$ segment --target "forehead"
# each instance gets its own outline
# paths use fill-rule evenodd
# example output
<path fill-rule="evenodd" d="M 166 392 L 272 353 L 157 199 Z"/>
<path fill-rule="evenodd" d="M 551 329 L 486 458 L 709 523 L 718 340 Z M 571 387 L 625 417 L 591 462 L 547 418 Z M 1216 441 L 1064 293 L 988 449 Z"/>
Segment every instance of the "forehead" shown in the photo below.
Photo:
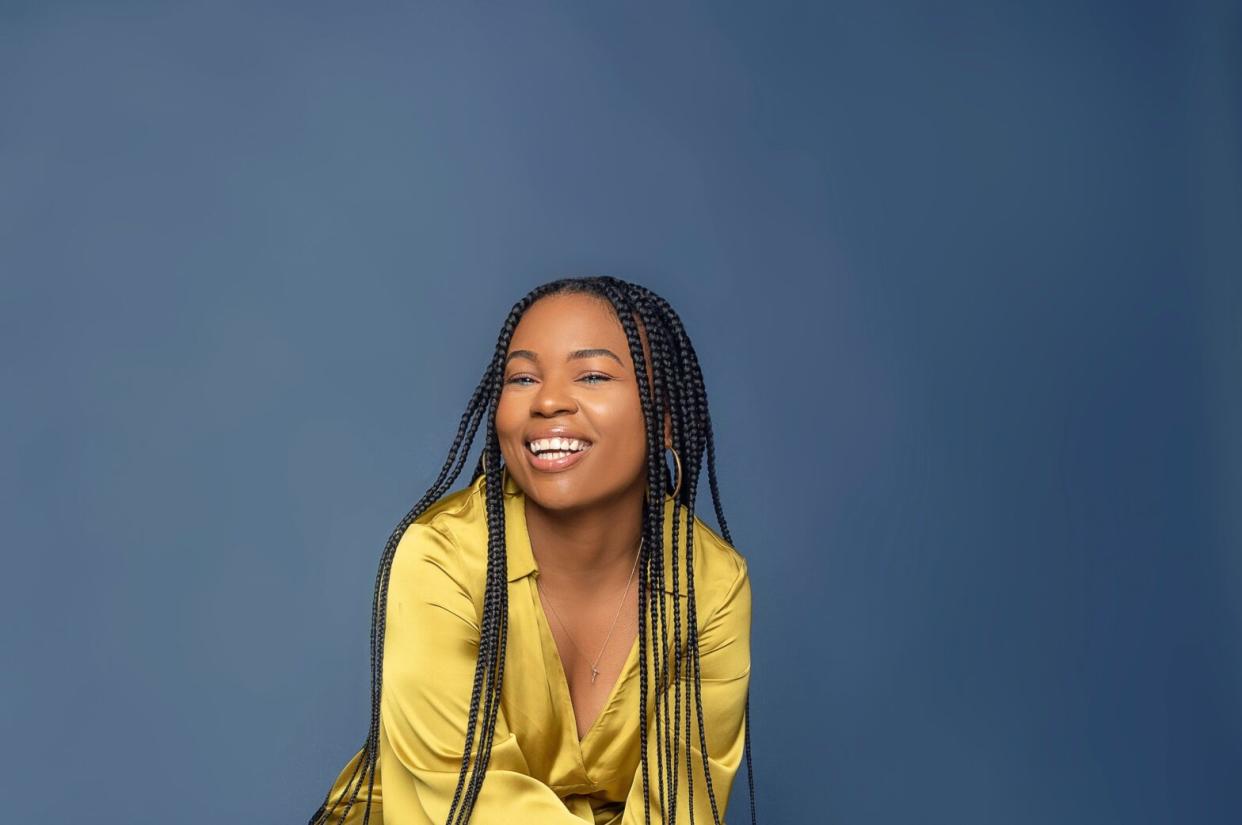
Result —
<path fill-rule="evenodd" d="M 542 355 L 556 356 L 576 349 L 603 347 L 613 351 L 629 365 L 630 361 L 628 343 L 620 323 L 611 308 L 593 296 L 580 294 L 557 294 L 539 299 L 526 310 L 516 327 L 508 350 L 527 349 Z"/>

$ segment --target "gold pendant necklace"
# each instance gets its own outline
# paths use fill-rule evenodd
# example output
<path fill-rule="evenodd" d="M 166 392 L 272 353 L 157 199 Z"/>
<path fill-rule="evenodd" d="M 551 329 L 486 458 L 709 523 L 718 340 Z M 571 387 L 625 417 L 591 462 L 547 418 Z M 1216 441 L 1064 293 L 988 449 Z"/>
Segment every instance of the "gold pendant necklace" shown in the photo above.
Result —
<path fill-rule="evenodd" d="M 597 665 L 612 635 L 629 592 L 641 553 L 643 540 L 640 539 L 639 549 L 622 599 L 607 636 L 599 653 L 591 665 L 592 679 L 592 685 L 596 681 L 599 671 Z M 585 655 L 576 643 L 558 612 L 539 582 L 537 574 L 535 578 L 537 587 L 553 611 L 555 617 L 573 646 L 585 660 Z"/>

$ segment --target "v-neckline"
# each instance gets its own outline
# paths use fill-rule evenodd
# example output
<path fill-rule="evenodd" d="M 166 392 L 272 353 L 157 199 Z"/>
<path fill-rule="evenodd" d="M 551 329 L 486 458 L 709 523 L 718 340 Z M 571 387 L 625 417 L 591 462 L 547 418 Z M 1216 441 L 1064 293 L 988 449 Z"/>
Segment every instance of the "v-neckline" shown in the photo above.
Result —
<path fill-rule="evenodd" d="M 551 656 L 559 676 L 557 688 L 561 693 L 572 719 L 571 731 L 572 737 L 578 748 L 579 757 L 585 753 L 586 745 L 600 725 L 601 721 L 614 705 L 623 686 L 630 676 L 637 659 L 639 643 L 638 633 L 635 635 L 624 663 L 609 693 L 586 733 L 579 740 L 577 713 L 569 686 L 567 674 L 549 620 L 538 593 L 538 587 L 534 580 L 537 574 L 531 577 L 530 591 L 545 645 L 550 646 Z"/>

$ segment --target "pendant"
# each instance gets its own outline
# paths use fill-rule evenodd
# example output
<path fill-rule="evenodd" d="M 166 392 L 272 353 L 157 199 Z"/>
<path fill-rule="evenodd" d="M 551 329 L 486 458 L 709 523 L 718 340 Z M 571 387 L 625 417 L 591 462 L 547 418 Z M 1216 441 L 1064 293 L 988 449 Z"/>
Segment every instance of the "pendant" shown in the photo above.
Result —
<path fill-rule="evenodd" d="M 592 666 L 592 683 L 594 684 L 598 675 L 598 669 L 594 666 Z"/>

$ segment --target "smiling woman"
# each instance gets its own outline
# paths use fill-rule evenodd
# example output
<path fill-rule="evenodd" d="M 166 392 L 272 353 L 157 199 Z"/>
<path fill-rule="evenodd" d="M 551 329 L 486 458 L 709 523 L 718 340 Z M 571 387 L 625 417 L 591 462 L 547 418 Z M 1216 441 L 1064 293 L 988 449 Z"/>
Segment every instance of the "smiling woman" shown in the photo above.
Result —
<path fill-rule="evenodd" d="M 678 317 L 666 300 L 640 286 L 611 277 L 567 278 L 539 286 L 515 305 L 503 325 L 494 355 L 462 418 L 458 433 L 436 483 L 398 524 L 382 553 L 373 603 L 371 725 L 365 742 L 340 772 L 310 824 L 337 822 L 519 824 L 723 822 L 729 794 L 744 753 L 750 776 L 749 703 L 751 593 L 745 558 L 731 544 L 718 489 L 710 415 L 699 361 Z M 693 506 L 704 459 L 720 533 L 696 517 Z M 452 490 L 479 425 L 486 422 L 486 441 L 470 485 Z M 671 450 L 676 470 L 670 474 L 663 451 Z"/>

